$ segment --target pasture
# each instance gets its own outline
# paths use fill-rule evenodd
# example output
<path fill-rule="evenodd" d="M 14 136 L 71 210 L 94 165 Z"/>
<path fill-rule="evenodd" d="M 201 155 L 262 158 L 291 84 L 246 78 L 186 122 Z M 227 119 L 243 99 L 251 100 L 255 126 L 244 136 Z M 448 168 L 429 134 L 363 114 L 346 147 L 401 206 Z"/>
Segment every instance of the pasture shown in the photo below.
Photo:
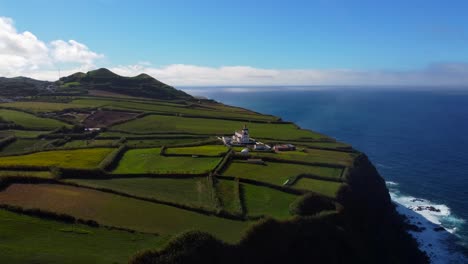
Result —
<path fill-rule="evenodd" d="M 162 247 L 168 240 L 169 236 L 156 236 L 151 234 L 131 233 L 123 231 L 111 230 L 104 228 L 96 228 L 78 224 L 68 224 L 14 213 L 0 209 L 0 263 L 37 263 L 60 264 L 87 263 L 126 263 L 130 256 L 143 249 L 150 249 Z"/>
<path fill-rule="evenodd" d="M 242 213 L 242 207 L 239 194 L 238 189 L 237 183 L 235 181 L 223 180 L 217 180 L 216 185 L 216 192 L 217 196 L 220 200 L 222 208 L 226 211 L 232 214 L 236 214 L 241 215 Z"/>
<path fill-rule="evenodd" d="M 4 119 L 15 123 L 25 128 L 36 130 L 52 130 L 59 127 L 66 126 L 70 126 L 70 125 L 54 119 L 37 117 L 37 116 L 28 113 L 17 111 L 4 109 L 0 109 L 0 116 Z"/>
<path fill-rule="evenodd" d="M 326 181 L 308 178 L 303 177 L 298 180 L 293 186 L 293 188 L 301 189 L 310 191 L 334 198 L 336 196 L 337 192 L 342 185 L 342 183 L 336 182 Z"/>
<path fill-rule="evenodd" d="M 25 110 L 36 113 L 47 112 L 61 111 L 61 110 L 73 108 L 83 108 L 83 106 L 78 104 L 63 103 L 49 102 L 39 102 L 19 101 L 17 102 L 2 103 L 1 102 L 0 107 L 5 107 L 14 108 L 18 109 Z"/>
<path fill-rule="evenodd" d="M 306 149 L 303 151 L 287 151 L 271 153 L 257 152 L 253 152 L 250 154 L 254 157 L 268 157 L 291 161 L 315 162 L 319 163 L 334 164 L 343 166 L 347 166 L 351 165 L 354 159 L 356 154 L 352 153 L 336 151 L 317 149 Z"/>
<path fill-rule="evenodd" d="M 267 116 L 245 111 L 220 111 L 217 109 L 211 109 L 206 107 L 195 105 L 188 105 L 154 101 L 148 102 L 145 101 L 129 100 L 93 99 L 76 99 L 71 103 L 89 107 L 99 107 L 108 109 L 123 110 L 137 110 L 143 112 L 152 112 L 172 114 L 187 115 L 196 116 L 217 117 L 234 118 L 246 120 L 253 120 L 272 121 L 276 119 L 275 117 Z"/>
<path fill-rule="evenodd" d="M 48 131 L 42 131 L 24 130 L 0 130 L 0 138 L 9 136 L 14 135 L 18 138 L 37 138 L 39 135 L 49 133 Z"/>
<path fill-rule="evenodd" d="M 77 168 L 88 169 L 97 168 L 101 160 L 102 160 L 114 149 L 110 148 L 93 148 L 89 149 L 65 150 L 39 152 L 25 155 L 9 156 L 0 157 L 0 168 L 4 168 L 23 167 L 27 168 L 42 167 L 55 167 L 68 168 Z"/>
<path fill-rule="evenodd" d="M 194 155 L 215 156 L 220 156 L 224 154 L 229 150 L 226 146 L 222 145 L 205 145 L 203 146 L 190 147 L 170 148 L 166 149 L 166 154 L 169 155 Z"/>
<path fill-rule="evenodd" d="M 236 161 L 231 163 L 227 169 L 222 174 L 226 176 L 232 176 L 240 178 L 249 179 L 281 186 L 289 179 L 297 176 L 301 174 L 310 174 L 335 179 L 339 179 L 341 175 L 341 169 L 325 167 L 304 165 L 284 163 L 268 162 L 264 165 L 260 164 L 252 164 Z"/>
<path fill-rule="evenodd" d="M 128 228 L 144 232 L 168 235 L 195 229 L 208 232 L 226 241 L 234 242 L 239 240 L 249 222 L 236 221 L 197 213 L 169 206 L 87 189 L 61 185 L 47 184 L 13 184 L 0 193 L 0 204 L 6 204 L 18 206 L 25 208 L 36 208 L 71 215 L 77 218 L 94 220 L 101 224 Z"/>
<path fill-rule="evenodd" d="M 49 179 L 54 177 L 52 173 L 49 171 L 30 171 L 10 170 L 0 170 L 0 178 L 3 177 L 24 177 L 43 178 L 47 178 Z"/>
<path fill-rule="evenodd" d="M 237 130 L 241 129 L 245 122 L 248 126 L 252 137 L 259 137 L 279 139 L 298 139 L 302 138 L 317 139 L 325 136 L 306 130 L 302 130 L 291 124 L 252 123 L 239 121 L 221 120 L 201 118 L 191 118 L 171 116 L 155 115 L 150 115 L 144 117 L 111 127 L 112 130 L 116 130 L 124 132 L 130 132 L 143 134 L 152 133 L 177 132 L 210 135 L 227 135 L 232 134 Z"/>
<path fill-rule="evenodd" d="M 250 216 L 270 216 L 279 219 L 284 219 L 290 217 L 289 206 L 292 202 L 298 198 L 298 195 L 283 192 L 273 189 L 266 187 L 258 186 L 250 184 L 241 183 L 241 186 L 243 195 L 243 199 L 246 207 L 247 213 Z"/>
<path fill-rule="evenodd" d="M 66 148 L 71 148 L 90 147 L 98 147 L 96 146 L 105 147 L 110 147 L 118 140 L 73 140 L 66 143 L 61 147 Z"/>
<path fill-rule="evenodd" d="M 207 173 L 214 169 L 216 165 L 220 162 L 221 158 L 219 157 L 166 157 L 160 155 L 160 148 L 148 148 L 144 149 L 131 149 L 125 152 L 116 169 L 111 173 L 118 174 L 198 174 Z"/>
<path fill-rule="evenodd" d="M 159 200 L 173 202 L 194 207 L 201 207 L 213 210 L 215 207 L 215 202 L 213 198 L 213 189 L 210 182 L 207 177 L 198 177 L 194 178 L 184 178 L 180 179 L 164 178 L 119 178 L 102 180 L 84 179 L 71 179 L 66 182 L 71 182 L 86 186 L 97 188 L 104 188 L 130 194 L 135 196 L 142 197 L 151 198 Z"/>
<path fill-rule="evenodd" d="M 52 142 L 52 140 L 39 139 L 27 138 L 20 138 L 18 139 L 17 139 L 0 150 L 0 155 L 9 155 L 17 153 L 29 152 L 36 151 L 40 151 L 44 149 L 48 144 Z"/>

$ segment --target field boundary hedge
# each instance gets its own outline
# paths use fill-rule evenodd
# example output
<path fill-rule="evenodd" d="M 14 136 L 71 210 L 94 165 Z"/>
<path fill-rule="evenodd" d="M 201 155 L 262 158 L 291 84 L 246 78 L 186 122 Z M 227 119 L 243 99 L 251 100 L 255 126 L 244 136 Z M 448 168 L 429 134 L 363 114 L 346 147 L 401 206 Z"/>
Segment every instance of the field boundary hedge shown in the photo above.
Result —
<path fill-rule="evenodd" d="M 115 168 L 116 168 L 119 162 L 128 148 L 126 145 L 121 145 L 121 146 L 117 148 L 111 152 L 102 160 L 98 166 L 101 170 L 106 171 L 110 171 Z"/>
<path fill-rule="evenodd" d="M 13 135 L 11 136 L 9 136 L 2 139 L 0 139 L 0 151 L 5 147 L 14 142 L 17 140 L 17 137 Z"/>
<path fill-rule="evenodd" d="M 213 172 L 213 174 L 217 176 L 224 171 L 226 167 L 232 158 L 232 157 L 234 154 L 234 150 L 232 149 L 230 149 L 225 155 L 221 161 L 214 169 Z"/>

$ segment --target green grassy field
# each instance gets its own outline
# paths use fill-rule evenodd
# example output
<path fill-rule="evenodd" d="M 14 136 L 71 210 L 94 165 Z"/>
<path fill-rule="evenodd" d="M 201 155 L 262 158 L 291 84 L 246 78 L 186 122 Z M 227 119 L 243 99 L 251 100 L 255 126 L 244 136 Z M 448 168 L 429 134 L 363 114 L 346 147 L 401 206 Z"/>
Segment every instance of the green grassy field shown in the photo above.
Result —
<path fill-rule="evenodd" d="M 51 130 L 59 127 L 66 126 L 70 126 L 67 124 L 54 119 L 44 118 L 38 117 L 31 114 L 25 113 L 23 112 L 4 109 L 0 109 L 0 116 L 6 120 L 11 121 L 17 124 L 29 129 L 44 130 Z"/>
<path fill-rule="evenodd" d="M 343 152 L 317 149 L 307 149 L 304 151 L 288 151 L 272 153 L 254 152 L 250 153 L 254 157 L 269 157 L 281 159 L 285 160 L 323 163 L 334 164 L 345 166 L 350 166 L 356 154 L 352 153 Z"/>
<path fill-rule="evenodd" d="M 44 178 L 52 178 L 54 177 L 52 173 L 49 171 L 27 171 L 7 170 L 0 170 L 0 177 L 25 177 Z"/>
<path fill-rule="evenodd" d="M 213 198 L 213 189 L 207 177 L 198 177 L 196 178 L 185 178 L 181 179 L 161 178 L 120 178 L 105 180 L 97 180 L 87 179 L 83 180 L 79 179 L 67 180 L 67 182 L 72 182 L 87 186 L 110 189 L 130 194 L 141 197 L 153 198 L 155 199 L 183 204 L 196 207 L 203 207 L 209 209 L 215 209 L 215 202 Z"/>
<path fill-rule="evenodd" d="M 148 148 L 146 149 L 132 149 L 127 151 L 117 167 L 113 172 L 116 174 L 149 174 L 147 173 L 156 174 L 192 174 L 207 173 L 211 170 L 220 162 L 221 158 L 217 157 L 200 157 L 196 158 L 190 157 L 165 157 L 160 155 L 160 148 Z"/>
<path fill-rule="evenodd" d="M 24 130 L 0 130 L 0 138 L 9 136 L 14 135 L 19 138 L 35 138 L 42 134 L 45 134 L 50 132 L 48 131 L 42 131 Z"/>
<path fill-rule="evenodd" d="M 240 198 L 239 194 L 236 190 L 237 183 L 235 181 L 223 180 L 218 180 L 216 184 L 216 191 L 221 203 L 224 210 L 230 213 L 235 214 L 242 214 L 242 210 Z"/>
<path fill-rule="evenodd" d="M 298 196 L 293 194 L 283 192 L 269 188 L 265 187 L 242 183 L 241 187 L 243 191 L 243 197 L 246 207 L 248 216 L 256 216 L 265 215 L 273 217 L 280 219 L 284 219 L 290 217 L 289 206 Z"/>
<path fill-rule="evenodd" d="M 84 108 L 83 105 L 66 103 L 46 102 L 11 102 L 9 103 L 1 103 L 0 106 L 13 108 L 30 111 L 37 113 L 43 112 L 47 112 L 60 111 L 65 109 L 76 108 Z"/>
<path fill-rule="evenodd" d="M 266 165 L 251 164 L 243 162 L 232 162 L 231 165 L 222 174 L 228 176 L 234 176 L 240 178 L 250 179 L 282 186 L 289 178 L 294 177 L 300 174 L 312 174 L 330 178 L 339 179 L 341 175 L 341 169 L 324 167 L 303 165 L 283 163 L 268 162 Z"/>
<path fill-rule="evenodd" d="M 0 155 L 7 155 L 32 151 L 40 151 L 52 141 L 53 140 L 32 139 L 24 139 L 20 138 L 22 139 L 18 139 L 11 143 L 6 146 L 0 150 Z"/>
<path fill-rule="evenodd" d="M 37 185 L 27 184 L 13 184 L 0 193 L 0 203 L 8 204 L 28 208 L 38 208 L 55 212 L 68 214 L 83 219 L 93 219 L 102 224 L 128 228 L 140 231 L 168 235 L 194 229 L 208 232 L 222 239 L 232 242 L 239 240 L 248 224 L 248 222 L 237 221 L 201 214 L 164 205 L 86 189 L 62 185 L 44 184 Z"/>
<path fill-rule="evenodd" d="M 176 139 L 178 138 L 174 138 L 172 139 L 131 139 L 126 141 L 125 144 L 129 146 L 130 147 L 139 147 L 141 148 L 153 146 L 153 147 L 168 146 L 173 146 L 177 145 L 182 144 L 197 142 L 202 140 L 206 140 L 207 138 L 202 139 L 200 138 L 184 138 Z"/>
<path fill-rule="evenodd" d="M 74 140 L 68 142 L 61 147 L 65 148 L 69 148 L 84 147 L 94 147 L 99 146 L 106 147 L 110 147 L 117 141 L 115 140 Z"/>
<path fill-rule="evenodd" d="M 7 168 L 15 166 L 34 167 L 39 167 L 46 166 L 50 167 L 55 166 L 65 168 L 97 168 L 101 160 L 105 158 L 113 149 L 109 148 L 94 148 L 90 149 L 67 150 L 57 151 L 47 151 L 24 155 L 0 157 L 0 168 Z"/>
<path fill-rule="evenodd" d="M 335 197 L 338 190 L 342 185 L 342 184 L 338 182 L 334 182 L 318 180 L 314 179 L 306 178 L 300 178 L 293 186 L 293 188 L 295 188 L 307 190 L 311 191 L 331 197 Z"/>
<path fill-rule="evenodd" d="M 128 259 L 139 250 L 157 248 L 163 246 L 168 241 L 168 236 L 157 236 L 149 234 L 132 233 L 101 228 L 93 228 L 88 226 L 76 224 L 69 224 L 12 213 L 4 210 L 0 210 L 0 263 L 37 263 L 60 264 L 89 263 L 127 263 Z"/>
<path fill-rule="evenodd" d="M 235 130 L 239 130 L 243 126 L 245 122 L 237 121 L 221 120 L 198 118 L 190 118 L 170 116 L 150 115 L 139 119 L 134 120 L 121 124 L 112 127 L 112 129 L 127 132 L 145 133 L 166 132 L 181 132 L 197 134 L 214 135 L 233 134 Z M 259 137 L 280 139 L 321 138 L 324 136 L 309 131 L 298 129 L 293 124 L 278 124 L 256 123 L 247 123 L 252 137 Z"/>
<path fill-rule="evenodd" d="M 78 99 L 71 102 L 74 104 L 89 107 L 104 107 L 109 109 L 130 110 L 138 110 L 144 112 L 175 113 L 184 115 L 189 115 L 213 117 L 217 117 L 236 118 L 248 120 L 258 120 L 271 121 L 276 119 L 274 117 L 250 113 L 246 111 L 242 112 L 238 111 L 218 111 L 196 106 L 189 107 L 185 105 L 171 104 L 170 103 L 154 102 L 135 101 L 129 100 L 124 101 L 120 100 L 88 99 Z"/>
<path fill-rule="evenodd" d="M 165 153 L 168 154 L 198 155 L 213 156 L 219 156 L 226 153 L 229 149 L 225 146 L 221 145 L 205 145 L 203 146 L 190 147 L 172 148 L 168 148 Z"/>

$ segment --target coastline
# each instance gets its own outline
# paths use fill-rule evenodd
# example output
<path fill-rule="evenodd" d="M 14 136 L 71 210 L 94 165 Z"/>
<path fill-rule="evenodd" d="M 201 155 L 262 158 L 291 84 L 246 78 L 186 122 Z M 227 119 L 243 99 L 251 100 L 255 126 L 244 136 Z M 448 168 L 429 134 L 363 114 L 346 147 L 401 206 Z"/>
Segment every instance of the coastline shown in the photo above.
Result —
<path fill-rule="evenodd" d="M 434 204 L 424 199 L 403 195 L 396 189 L 398 183 L 387 181 L 386 183 L 392 200 L 398 213 L 406 218 L 407 224 L 414 228 L 409 228 L 408 232 L 417 242 L 421 251 L 425 252 L 430 259 L 430 263 L 436 264 L 451 263 L 468 263 L 468 257 L 462 246 L 456 244 L 457 238 L 455 234 L 458 228 L 454 227 L 447 227 L 442 224 L 440 220 L 443 217 L 448 217 L 451 215 L 450 210 L 447 206 Z M 461 218 L 459 221 L 463 221 Z"/>

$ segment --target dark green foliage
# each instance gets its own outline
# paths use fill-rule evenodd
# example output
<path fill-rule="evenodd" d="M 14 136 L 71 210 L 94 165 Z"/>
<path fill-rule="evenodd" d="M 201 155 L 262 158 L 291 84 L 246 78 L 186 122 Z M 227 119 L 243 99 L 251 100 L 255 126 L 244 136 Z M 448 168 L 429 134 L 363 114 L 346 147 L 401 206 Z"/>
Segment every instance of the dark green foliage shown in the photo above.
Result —
<path fill-rule="evenodd" d="M 312 215 L 319 213 L 322 211 L 335 210 L 335 206 L 334 202 L 330 199 L 326 197 L 317 195 L 312 193 L 308 193 L 298 198 L 292 203 L 290 205 L 289 209 L 291 214 L 295 215 L 299 215 L 303 216 Z"/>
<path fill-rule="evenodd" d="M 176 237 L 161 251 L 147 251 L 141 252 L 134 256 L 128 263 L 135 264 L 189 264 L 202 263 L 206 264 L 225 263 L 233 263 L 229 256 L 230 248 L 223 242 L 206 233 L 198 231 L 193 231 L 184 233 Z"/>
<path fill-rule="evenodd" d="M 0 150 L 4 147 L 13 142 L 17 139 L 16 138 L 15 136 L 10 136 L 6 137 L 2 139 L 0 139 Z"/>
<path fill-rule="evenodd" d="M 110 171 L 116 167 L 126 150 L 128 149 L 126 145 L 122 145 L 113 151 L 103 159 L 99 165 L 99 169 L 106 171 Z"/>
<path fill-rule="evenodd" d="M 4 97 L 15 96 L 31 96 L 36 95 L 52 83 L 45 81 L 41 81 L 29 78 L 23 77 L 18 77 L 10 78 L 0 77 L 0 96 L 6 96 Z"/>

